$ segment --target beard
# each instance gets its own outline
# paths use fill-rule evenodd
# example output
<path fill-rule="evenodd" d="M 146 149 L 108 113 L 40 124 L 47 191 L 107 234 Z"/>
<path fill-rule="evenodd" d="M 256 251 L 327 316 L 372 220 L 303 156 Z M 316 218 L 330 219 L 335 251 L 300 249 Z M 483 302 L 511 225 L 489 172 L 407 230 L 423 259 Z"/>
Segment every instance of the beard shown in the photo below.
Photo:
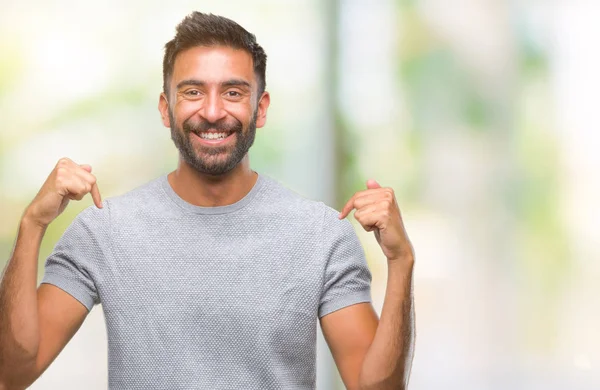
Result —
<path fill-rule="evenodd" d="M 228 123 L 225 119 L 212 123 L 207 121 L 193 122 L 188 119 L 182 123 L 182 129 L 177 128 L 175 122 L 172 112 L 169 109 L 169 114 L 171 125 L 171 137 L 181 156 L 185 162 L 200 173 L 215 176 L 223 175 L 236 167 L 245 156 L 254 142 L 256 131 L 256 123 L 257 109 L 253 114 L 245 132 L 242 123 L 236 119 L 232 122 Z M 230 133 L 235 133 L 235 144 L 224 146 L 207 146 L 192 142 L 191 137 L 191 133 L 196 133 L 210 129 Z"/>

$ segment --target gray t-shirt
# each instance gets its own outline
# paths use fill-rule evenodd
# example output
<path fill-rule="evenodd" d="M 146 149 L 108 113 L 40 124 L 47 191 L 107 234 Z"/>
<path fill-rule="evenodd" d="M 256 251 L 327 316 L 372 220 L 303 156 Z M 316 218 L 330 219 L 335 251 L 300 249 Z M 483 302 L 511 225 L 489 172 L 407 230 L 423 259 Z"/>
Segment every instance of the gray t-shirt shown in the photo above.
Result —
<path fill-rule="evenodd" d="M 316 326 L 318 318 L 349 305 L 370 301 L 370 274 L 363 251 L 352 225 L 346 220 L 339 220 L 337 211 L 320 202 L 308 200 L 288 189 L 275 180 L 261 174 L 251 191 L 237 203 L 218 207 L 201 207 L 187 203 L 174 192 L 164 175 L 123 195 L 105 200 L 103 209 L 88 207 L 75 218 L 47 259 L 43 281 L 62 288 L 89 309 L 101 302 L 106 321 L 108 344 L 108 380 L 110 389 L 313 389 L 315 385 Z"/>

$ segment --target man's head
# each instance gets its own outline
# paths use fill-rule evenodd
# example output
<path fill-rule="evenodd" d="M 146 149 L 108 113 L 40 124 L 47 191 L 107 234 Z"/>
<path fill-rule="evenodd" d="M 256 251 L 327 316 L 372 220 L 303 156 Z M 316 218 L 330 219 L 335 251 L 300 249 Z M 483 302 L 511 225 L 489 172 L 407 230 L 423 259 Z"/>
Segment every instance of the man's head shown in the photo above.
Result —
<path fill-rule="evenodd" d="M 176 36 L 166 44 L 163 65 L 163 92 L 160 97 L 159 106 L 164 125 L 171 128 L 171 136 L 184 161 L 199 172 L 212 175 L 222 175 L 234 168 L 246 155 L 254 140 L 256 128 L 264 126 L 270 96 L 265 90 L 266 54 L 253 35 L 234 22 L 223 17 L 194 12 L 183 20 L 177 27 Z"/>
<path fill-rule="evenodd" d="M 165 52 L 163 60 L 163 91 L 168 97 L 170 88 L 169 83 L 172 76 L 175 60 L 179 53 L 193 47 L 200 46 L 212 47 L 223 46 L 245 51 L 251 55 L 255 75 L 258 87 L 258 96 L 262 95 L 266 87 L 266 63 L 267 57 L 265 51 L 256 41 L 255 35 L 250 33 L 234 21 L 217 15 L 195 12 L 185 17 L 176 29 L 176 36 L 165 45 Z"/>

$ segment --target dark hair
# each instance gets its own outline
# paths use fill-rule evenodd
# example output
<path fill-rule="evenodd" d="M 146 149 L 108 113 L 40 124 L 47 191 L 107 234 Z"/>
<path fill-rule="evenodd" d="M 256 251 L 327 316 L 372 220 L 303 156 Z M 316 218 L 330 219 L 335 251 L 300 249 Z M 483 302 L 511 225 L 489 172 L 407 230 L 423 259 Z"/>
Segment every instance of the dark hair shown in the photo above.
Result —
<path fill-rule="evenodd" d="M 177 27 L 175 37 L 165 45 L 165 52 L 163 62 L 163 92 L 168 95 L 170 78 L 172 77 L 175 59 L 180 52 L 196 46 L 217 46 L 221 45 L 246 51 L 252 56 L 254 71 L 258 84 L 258 98 L 264 92 L 266 85 L 265 75 L 266 71 L 266 54 L 264 50 L 256 41 L 255 35 L 247 31 L 237 23 L 225 17 L 197 12 L 194 12 L 184 18 Z"/>

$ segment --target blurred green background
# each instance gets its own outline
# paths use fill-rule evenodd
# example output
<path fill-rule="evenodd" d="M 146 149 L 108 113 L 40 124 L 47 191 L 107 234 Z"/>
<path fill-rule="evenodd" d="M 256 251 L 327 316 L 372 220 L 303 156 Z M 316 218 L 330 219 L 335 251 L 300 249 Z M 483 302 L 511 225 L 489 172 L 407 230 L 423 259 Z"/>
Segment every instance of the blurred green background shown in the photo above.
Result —
<path fill-rule="evenodd" d="M 104 198 L 121 194 L 175 168 L 178 156 L 156 108 L 161 87 L 163 46 L 174 34 L 175 25 L 193 9 L 228 16 L 255 34 L 268 55 L 267 85 L 272 101 L 266 128 L 260 129 L 250 157 L 253 169 L 275 178 L 305 196 L 338 208 L 371 177 L 395 189 L 409 235 L 416 249 L 415 292 L 417 320 L 417 344 L 410 389 L 588 389 L 600 387 L 600 312 L 595 301 L 600 273 L 600 206 L 598 110 L 600 55 L 598 47 L 600 3 L 593 1 L 368 0 L 135 1 L 0 0 L 0 267 L 9 258 L 20 216 L 61 156 L 92 165 Z M 97 307 L 58 359 L 32 389 L 106 389 L 106 338 L 101 310 Z M 386 283 L 386 263 L 375 239 L 352 220 L 364 245 L 373 275 L 373 303 L 380 312 Z M 72 204 L 49 228 L 42 246 L 40 265 L 75 215 L 93 202 L 88 198 Z M 318 388 L 342 388 L 323 340 L 319 342 Z"/>

